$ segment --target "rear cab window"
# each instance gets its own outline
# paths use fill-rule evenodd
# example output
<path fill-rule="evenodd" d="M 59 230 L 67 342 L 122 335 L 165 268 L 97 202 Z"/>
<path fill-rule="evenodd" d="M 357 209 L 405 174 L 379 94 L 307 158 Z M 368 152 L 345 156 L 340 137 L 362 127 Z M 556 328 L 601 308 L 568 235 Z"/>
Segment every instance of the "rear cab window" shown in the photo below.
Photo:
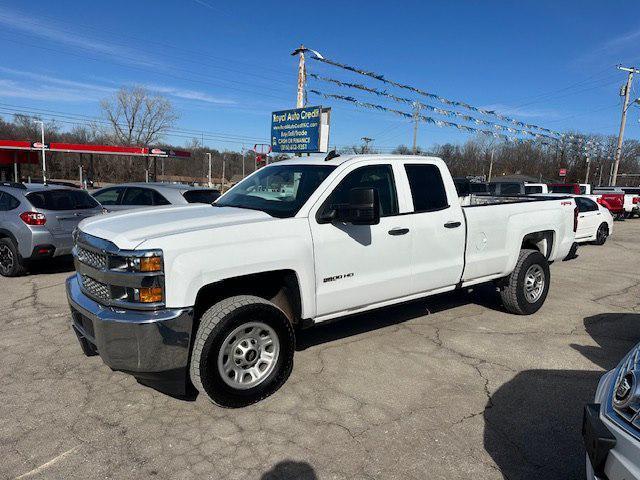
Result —
<path fill-rule="evenodd" d="M 40 209 L 56 211 L 71 210 L 91 209 L 100 207 L 100 204 L 86 192 L 81 190 L 69 190 L 61 189 L 59 190 L 49 190 L 32 192 L 26 195 L 26 197 L 33 207 Z"/>
<path fill-rule="evenodd" d="M 553 193 L 562 193 L 573 194 L 575 193 L 575 189 L 573 185 L 569 184 L 565 185 L 557 185 L 551 186 L 549 187 L 549 191 Z"/>
<path fill-rule="evenodd" d="M 405 164 L 404 168 L 408 178 L 413 204 L 414 212 L 417 213 L 441 210 L 449 207 L 446 191 L 439 168 L 435 165 L 429 164 Z"/>
<path fill-rule="evenodd" d="M 525 186 L 525 193 L 528 194 L 533 194 L 542 193 L 542 186 Z"/>
<path fill-rule="evenodd" d="M 183 193 L 185 200 L 189 203 L 201 203 L 210 204 L 214 202 L 221 194 L 216 190 L 189 190 Z"/>

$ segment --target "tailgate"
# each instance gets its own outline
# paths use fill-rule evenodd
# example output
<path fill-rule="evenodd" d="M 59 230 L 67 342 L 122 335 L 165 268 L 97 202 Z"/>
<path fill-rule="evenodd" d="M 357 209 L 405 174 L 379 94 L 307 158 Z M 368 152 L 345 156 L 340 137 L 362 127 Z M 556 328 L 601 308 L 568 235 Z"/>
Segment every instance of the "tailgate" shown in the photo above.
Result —
<path fill-rule="evenodd" d="M 47 219 L 47 221 L 45 225 L 53 235 L 70 235 L 82 220 L 100 213 L 101 210 L 97 209 L 85 209 L 81 210 L 57 211 L 43 211 Z"/>

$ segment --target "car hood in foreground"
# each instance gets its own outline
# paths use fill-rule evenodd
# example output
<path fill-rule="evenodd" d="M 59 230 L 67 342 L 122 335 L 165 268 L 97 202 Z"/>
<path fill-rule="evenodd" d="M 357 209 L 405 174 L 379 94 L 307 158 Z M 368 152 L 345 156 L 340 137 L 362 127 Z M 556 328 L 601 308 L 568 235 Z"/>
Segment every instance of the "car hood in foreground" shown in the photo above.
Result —
<path fill-rule="evenodd" d="M 174 234 L 240 224 L 273 220 L 274 218 L 263 212 L 232 207 L 216 207 L 209 205 L 187 205 L 183 206 L 170 206 L 158 208 L 128 210 L 91 218 L 83 221 L 79 226 L 80 230 L 90 235 L 110 241 L 122 249 L 133 249 L 146 240 L 167 236 Z"/>

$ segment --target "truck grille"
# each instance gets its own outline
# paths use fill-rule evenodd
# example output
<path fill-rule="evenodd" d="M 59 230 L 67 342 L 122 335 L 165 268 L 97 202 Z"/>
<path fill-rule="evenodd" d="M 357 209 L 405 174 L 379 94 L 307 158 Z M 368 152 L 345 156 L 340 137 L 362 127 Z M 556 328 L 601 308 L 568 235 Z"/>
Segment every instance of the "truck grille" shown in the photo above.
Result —
<path fill-rule="evenodd" d="M 76 250 L 76 255 L 78 260 L 83 263 L 97 269 L 102 270 L 107 269 L 108 265 L 108 260 L 106 254 L 97 253 L 83 248 L 77 245 Z"/>
<path fill-rule="evenodd" d="M 100 300 L 107 301 L 111 300 L 111 292 L 109 286 L 97 281 L 86 275 L 81 275 L 82 286 L 85 291 L 91 296 L 95 298 Z"/>

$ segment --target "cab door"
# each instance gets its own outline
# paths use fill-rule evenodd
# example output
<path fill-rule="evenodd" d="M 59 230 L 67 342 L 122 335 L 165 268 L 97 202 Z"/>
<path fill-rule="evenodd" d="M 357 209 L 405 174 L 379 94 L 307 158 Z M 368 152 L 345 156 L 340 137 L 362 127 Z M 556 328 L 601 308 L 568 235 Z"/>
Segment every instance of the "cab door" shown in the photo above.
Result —
<path fill-rule="evenodd" d="M 453 184 L 447 186 L 443 180 L 441 169 L 436 163 L 413 163 L 409 161 L 404 164 L 404 170 L 411 195 L 413 211 L 408 217 L 413 234 L 412 243 L 412 264 L 413 272 L 412 287 L 413 293 L 421 293 L 454 286 L 460 281 L 464 266 L 465 238 L 465 221 L 462 209 L 457 198 Z"/>
<path fill-rule="evenodd" d="M 593 237 L 596 235 L 597 229 L 601 222 L 601 214 L 597 204 L 592 200 L 582 197 L 576 197 L 575 200 L 579 210 L 576 237 L 577 240 Z"/>
<path fill-rule="evenodd" d="M 409 294 L 411 279 L 411 248 L 412 234 L 407 216 L 400 214 L 400 204 L 403 200 L 398 194 L 393 166 L 389 163 L 377 163 L 360 166 L 355 165 L 336 179 L 328 191 L 311 210 L 309 219 L 313 242 L 315 270 L 317 316 L 327 315 L 402 297 Z M 321 223 L 318 219 L 324 211 L 334 205 L 347 203 L 350 190 L 359 187 L 377 189 L 379 198 L 381 219 L 378 225 L 355 225 L 341 222 Z"/>

